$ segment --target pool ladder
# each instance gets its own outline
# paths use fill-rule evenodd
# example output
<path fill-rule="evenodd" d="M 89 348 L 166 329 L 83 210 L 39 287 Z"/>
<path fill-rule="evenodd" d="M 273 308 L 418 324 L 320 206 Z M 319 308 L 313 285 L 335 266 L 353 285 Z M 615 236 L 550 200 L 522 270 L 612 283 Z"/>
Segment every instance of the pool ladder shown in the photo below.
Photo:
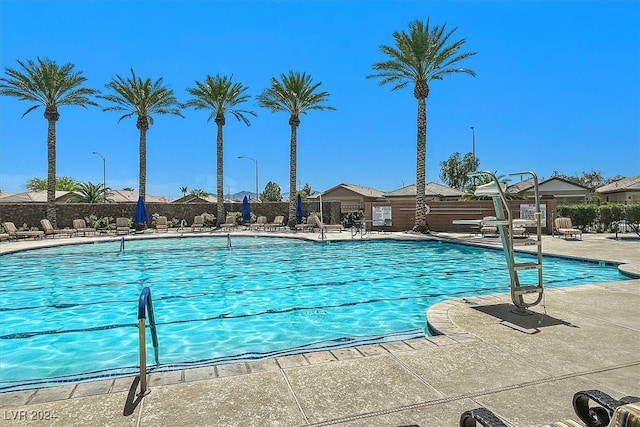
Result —
<path fill-rule="evenodd" d="M 138 303 L 138 318 L 139 340 L 140 370 L 140 395 L 144 395 L 148 393 L 147 388 L 146 355 L 146 329 L 145 322 L 147 313 L 148 314 L 152 340 L 154 351 L 155 362 L 157 366 L 159 362 L 158 341 L 150 288 L 145 286 L 140 295 Z"/>
<path fill-rule="evenodd" d="M 534 216 L 537 232 L 537 262 L 516 263 L 514 255 L 513 228 L 513 220 L 510 208 L 502 187 L 495 175 L 491 172 L 483 171 L 468 174 L 472 177 L 487 177 L 491 179 L 489 183 L 478 186 L 475 191 L 475 196 L 488 196 L 492 198 L 497 220 L 489 221 L 483 221 L 483 224 L 496 226 L 499 232 L 510 276 L 510 285 L 512 301 L 517 308 L 516 312 L 524 314 L 528 312 L 527 308 L 539 304 L 543 298 L 544 289 L 543 284 L 542 261 L 541 213 L 537 174 L 529 171 L 516 172 L 508 175 L 531 175 L 534 183 L 535 211 Z M 520 283 L 518 272 L 537 269 L 538 284 L 525 285 Z M 537 294 L 534 300 L 526 301 L 524 295 Z"/>

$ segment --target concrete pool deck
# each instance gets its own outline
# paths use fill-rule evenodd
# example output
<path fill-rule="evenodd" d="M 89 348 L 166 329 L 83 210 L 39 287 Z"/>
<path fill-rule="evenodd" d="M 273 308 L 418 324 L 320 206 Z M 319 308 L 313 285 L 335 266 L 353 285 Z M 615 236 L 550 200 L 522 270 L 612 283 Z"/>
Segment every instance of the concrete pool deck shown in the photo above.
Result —
<path fill-rule="evenodd" d="M 626 395 L 640 396 L 640 279 L 620 282 L 546 290 L 546 311 L 538 305 L 528 317 L 514 314 L 507 294 L 448 301 L 432 306 L 427 315 L 430 324 L 444 334 L 433 337 L 225 365 L 149 375 L 150 393 L 139 401 L 130 389 L 136 380 L 131 377 L 0 394 L 0 425 L 223 426 L 390 426 L 417 425 L 423 427 L 456 426 L 461 412 L 484 405 L 517 426 L 538 426 L 558 419 L 575 418 L 570 400 L 575 392 L 586 389 L 601 389 L 616 398 Z M 543 253 L 621 263 L 624 271 L 640 276 L 640 239 L 628 233 L 618 240 L 607 234 L 585 234 L 582 241 L 543 236 Z M 97 241 L 120 237 L 94 237 L 0 243 L 0 253 L 51 244 Z M 438 237 L 467 243 L 499 246 L 499 239 L 441 232 Z M 404 233 L 368 234 L 365 238 L 421 239 L 425 237 Z M 317 233 L 268 232 L 272 235 L 317 238 Z M 329 233 L 327 239 L 351 239 L 350 233 Z M 237 231 L 230 235 L 262 235 L 268 233 Z M 532 250 L 529 245 L 517 249 Z"/>

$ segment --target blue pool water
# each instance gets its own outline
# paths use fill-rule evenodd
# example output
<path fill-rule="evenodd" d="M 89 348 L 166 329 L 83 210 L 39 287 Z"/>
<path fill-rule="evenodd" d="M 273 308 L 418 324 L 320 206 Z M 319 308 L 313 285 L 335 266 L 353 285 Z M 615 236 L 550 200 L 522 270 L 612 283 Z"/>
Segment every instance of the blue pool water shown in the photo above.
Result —
<path fill-rule="evenodd" d="M 0 392 L 37 387 L 63 382 L 136 374 L 138 365 L 137 299 L 143 287 L 151 287 L 160 345 L 160 371 L 297 353 L 323 348 L 333 348 L 426 336 L 425 309 L 443 299 L 509 291 L 509 278 L 503 252 L 435 241 L 355 241 L 323 243 L 284 238 L 256 237 L 235 238 L 229 250 L 225 236 L 182 239 L 127 240 L 125 251 L 120 253 L 120 241 L 27 251 L 0 257 Z M 625 280 L 614 266 L 545 257 L 543 270 L 546 287 Z M 535 271 L 521 273 L 522 283 L 537 283 Z M 518 254 L 518 262 L 534 257 Z"/>

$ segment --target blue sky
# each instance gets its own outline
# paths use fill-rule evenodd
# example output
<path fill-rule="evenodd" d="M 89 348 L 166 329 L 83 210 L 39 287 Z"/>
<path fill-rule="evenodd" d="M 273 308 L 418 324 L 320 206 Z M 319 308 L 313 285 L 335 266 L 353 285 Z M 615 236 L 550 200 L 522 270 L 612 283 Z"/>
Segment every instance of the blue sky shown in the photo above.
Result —
<path fill-rule="evenodd" d="M 17 61 L 47 56 L 61 64 L 71 62 L 88 80 L 86 85 L 101 90 L 117 74 L 127 77 L 132 67 L 140 77 L 163 78 L 181 103 L 189 99 L 186 89 L 209 74 L 226 74 L 247 87 L 253 97 L 269 85 L 270 78 L 292 70 L 309 73 L 330 95 L 329 102 L 337 111 L 313 111 L 302 117 L 298 133 L 298 181 L 322 192 L 342 182 L 390 191 L 415 182 L 416 121 L 417 105 L 411 88 L 395 92 L 364 76 L 372 73 L 371 64 L 385 59 L 377 48 L 393 43 L 392 32 L 405 30 L 410 21 L 431 19 L 431 23 L 457 29 L 454 38 L 467 38 L 464 50 L 478 53 L 463 63 L 478 76 L 454 75 L 431 83 L 427 106 L 427 181 L 439 182 L 440 164 L 456 151 L 463 154 L 472 150 L 472 125 L 475 129 L 476 153 L 482 168 L 502 174 L 529 169 L 546 179 L 555 171 L 572 176 L 599 170 L 605 178 L 640 175 L 640 3 L 635 1 L 430 1 L 232 1 L 0 1 L 0 63 L 3 74 L 6 67 L 17 67 Z M 57 130 L 57 174 L 85 182 L 102 183 L 102 160 L 91 151 L 99 151 L 106 159 L 107 187 L 138 189 L 138 134 L 134 118 L 116 122 L 121 115 L 96 108 L 61 107 Z M 147 135 L 147 194 L 180 197 L 179 186 L 216 193 L 215 123 L 206 121 L 208 113 L 187 109 L 184 117 L 157 116 Z M 258 160 L 260 192 L 269 180 L 288 193 L 290 128 L 287 114 L 262 110 L 252 98 L 244 107 L 257 112 L 249 128 L 229 115 L 224 130 L 224 193 L 255 190 L 255 164 L 239 155 Z M 0 191 L 21 193 L 28 178 L 47 176 L 46 139 L 47 125 L 42 108 L 21 117 L 31 103 L 0 97 Z"/>

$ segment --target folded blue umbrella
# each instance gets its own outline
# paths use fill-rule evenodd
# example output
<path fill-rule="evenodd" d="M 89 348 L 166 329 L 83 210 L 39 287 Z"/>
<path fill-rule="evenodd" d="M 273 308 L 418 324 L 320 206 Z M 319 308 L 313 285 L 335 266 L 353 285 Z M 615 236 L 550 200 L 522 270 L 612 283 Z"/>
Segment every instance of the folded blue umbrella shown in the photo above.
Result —
<path fill-rule="evenodd" d="M 134 217 L 134 224 L 147 224 L 149 221 L 143 197 L 140 196 L 138 200 Z"/>
<path fill-rule="evenodd" d="M 296 218 L 299 223 L 302 219 L 303 215 L 302 202 L 301 195 L 299 194 L 297 195 L 297 199 Z"/>
<path fill-rule="evenodd" d="M 242 217 L 243 221 L 250 221 L 251 219 L 250 206 L 247 196 L 245 195 L 243 199 L 242 210 Z"/>

